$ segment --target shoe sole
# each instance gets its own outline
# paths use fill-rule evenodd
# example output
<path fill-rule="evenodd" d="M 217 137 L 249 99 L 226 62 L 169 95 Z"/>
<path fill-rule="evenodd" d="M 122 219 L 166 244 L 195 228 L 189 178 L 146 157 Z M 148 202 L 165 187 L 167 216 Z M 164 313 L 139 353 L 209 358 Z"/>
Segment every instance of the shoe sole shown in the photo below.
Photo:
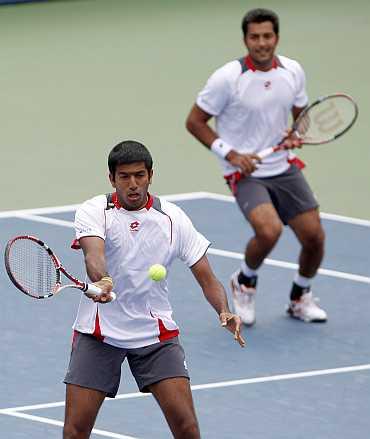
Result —
<path fill-rule="evenodd" d="M 327 319 L 323 320 L 324 319 L 304 319 L 298 316 L 295 316 L 291 310 L 289 309 L 285 312 L 287 312 L 288 316 L 297 320 L 304 321 L 302 322 L 309 323 L 323 323 L 327 322 Z"/>
<path fill-rule="evenodd" d="M 233 309 L 234 313 L 238 315 L 240 317 L 243 324 L 249 327 L 253 326 L 256 322 L 256 319 L 255 319 L 251 322 L 245 322 L 242 318 L 236 311 L 236 307 L 234 302 L 235 298 L 235 294 L 234 291 L 235 289 L 233 280 L 231 280 L 230 282 L 231 292 L 232 290 L 232 295 Z"/>

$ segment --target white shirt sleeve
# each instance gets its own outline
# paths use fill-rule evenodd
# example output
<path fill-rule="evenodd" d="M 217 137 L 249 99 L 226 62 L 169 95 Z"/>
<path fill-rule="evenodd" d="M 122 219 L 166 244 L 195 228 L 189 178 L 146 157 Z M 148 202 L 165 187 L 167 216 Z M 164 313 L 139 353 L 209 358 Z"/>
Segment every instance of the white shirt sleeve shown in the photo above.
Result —
<path fill-rule="evenodd" d="M 87 236 L 96 236 L 105 240 L 106 233 L 105 220 L 105 210 L 106 200 L 104 194 L 87 201 L 78 208 L 76 212 L 74 225 L 77 239 Z"/>
<path fill-rule="evenodd" d="M 210 245 L 210 242 L 200 233 L 196 230 L 188 216 L 178 207 L 178 213 L 175 220 L 176 221 L 177 251 L 177 255 L 188 267 L 192 266 L 202 258 Z"/>
<path fill-rule="evenodd" d="M 223 110 L 227 104 L 229 100 L 230 92 L 230 85 L 225 74 L 225 67 L 215 71 L 210 77 L 207 82 L 204 88 L 200 92 L 197 97 L 196 104 L 203 110 L 209 114 L 213 116 L 218 116 Z"/>
<path fill-rule="evenodd" d="M 301 66 L 297 63 L 296 76 L 297 86 L 296 95 L 294 103 L 295 108 L 296 107 L 301 108 L 305 107 L 308 103 L 308 98 L 306 90 L 306 83 L 305 74 Z"/>

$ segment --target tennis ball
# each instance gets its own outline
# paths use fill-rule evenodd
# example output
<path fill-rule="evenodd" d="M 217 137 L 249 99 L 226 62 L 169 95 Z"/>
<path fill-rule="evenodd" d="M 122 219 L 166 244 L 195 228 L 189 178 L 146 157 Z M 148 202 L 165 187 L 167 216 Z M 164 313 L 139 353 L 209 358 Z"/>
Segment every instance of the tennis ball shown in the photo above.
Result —
<path fill-rule="evenodd" d="M 155 264 L 150 267 L 148 272 L 149 274 L 150 279 L 151 279 L 155 281 L 159 281 L 163 280 L 166 276 L 167 272 L 166 268 L 162 265 L 160 264 Z"/>

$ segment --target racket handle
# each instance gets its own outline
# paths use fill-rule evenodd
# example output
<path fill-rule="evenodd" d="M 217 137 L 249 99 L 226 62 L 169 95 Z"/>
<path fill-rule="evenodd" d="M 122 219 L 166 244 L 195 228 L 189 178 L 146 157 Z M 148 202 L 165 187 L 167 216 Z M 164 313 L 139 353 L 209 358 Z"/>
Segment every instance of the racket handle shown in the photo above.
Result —
<path fill-rule="evenodd" d="M 261 151 L 257 153 L 258 157 L 262 160 L 275 152 L 281 149 L 285 149 L 284 148 L 278 145 L 274 147 L 271 147 L 264 149 Z"/>
<path fill-rule="evenodd" d="M 87 290 L 84 292 L 98 295 L 98 296 L 102 294 L 102 289 L 93 284 L 89 284 L 86 286 L 88 286 Z M 110 292 L 111 301 L 117 300 L 116 299 L 116 293 L 112 292 Z"/>

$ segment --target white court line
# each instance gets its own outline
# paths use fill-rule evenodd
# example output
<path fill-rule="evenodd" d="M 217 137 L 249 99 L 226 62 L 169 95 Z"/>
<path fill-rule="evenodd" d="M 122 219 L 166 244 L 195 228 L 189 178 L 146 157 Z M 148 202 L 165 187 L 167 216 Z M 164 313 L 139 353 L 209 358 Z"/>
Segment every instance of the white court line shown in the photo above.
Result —
<path fill-rule="evenodd" d="M 65 227 L 73 228 L 74 227 L 74 223 L 70 221 L 60 220 L 61 219 L 50 218 L 42 216 L 39 216 L 35 214 L 24 214 L 26 213 L 20 214 L 15 215 L 16 218 L 20 218 L 24 219 L 41 223 L 43 223 Z"/>
<path fill-rule="evenodd" d="M 80 205 L 77 204 L 63 206 L 30 209 L 8 211 L 0 212 L 0 218 L 9 218 L 25 214 L 38 215 L 60 213 L 77 210 L 75 209 Z M 228 202 L 236 202 L 233 196 L 207 192 L 192 192 L 190 193 L 186 193 L 163 195 L 162 197 L 170 201 L 179 201 L 201 199 L 211 199 Z M 369 227 L 370 227 L 370 221 L 368 220 L 321 212 L 320 216 L 324 219 Z"/>
<path fill-rule="evenodd" d="M 64 423 L 60 421 L 44 417 L 36 416 L 18 412 L 13 410 L 14 411 L 0 411 L 0 414 L 6 414 L 14 417 L 26 419 L 31 421 L 38 422 L 55 426 L 62 427 L 63 429 Z M 119 434 L 107 431 L 94 428 L 92 431 L 94 434 L 106 437 L 117 439 L 140 439 L 137 437 Z"/>
<path fill-rule="evenodd" d="M 344 279 L 363 283 L 370 284 L 370 277 L 363 276 L 355 274 L 322 268 L 318 269 L 318 273 L 322 275 Z M 217 256 L 226 257 L 242 260 L 244 256 L 242 253 L 232 252 L 219 249 L 208 248 L 207 254 L 212 254 Z M 277 267 L 290 269 L 295 270 L 298 268 L 298 264 L 277 260 L 267 258 L 264 260 L 264 264 Z"/>
<path fill-rule="evenodd" d="M 319 274 L 326 276 L 349 280 L 363 283 L 370 284 L 370 277 L 323 268 L 318 269 Z M 31 214 L 18 214 L 17 217 L 33 221 L 65 227 L 73 228 L 73 222 Z M 218 256 L 242 260 L 244 254 L 240 253 L 213 248 L 208 248 L 208 254 L 212 254 Z M 298 268 L 297 264 L 284 261 L 266 258 L 263 262 L 267 265 L 283 268 L 294 270 Z"/>
<path fill-rule="evenodd" d="M 261 377 L 224 381 L 197 385 L 192 385 L 191 387 L 192 391 L 208 389 L 223 388 L 241 385 L 245 385 L 288 380 L 338 374 L 360 372 L 370 370 L 370 364 L 362 364 L 364 365 L 349 366 L 345 367 L 316 370 L 285 374 L 272 375 Z M 49 403 L 2 409 L 1 408 L 0 414 L 15 416 L 19 412 L 30 410 L 44 409 L 64 406 L 64 401 Z M 133 392 L 135 393 L 119 394 L 115 398 L 107 398 L 106 401 L 112 401 L 124 399 L 141 398 L 151 396 L 149 393 Z"/>
<path fill-rule="evenodd" d="M 39 208 L 7 211 L 0 212 L 0 218 L 9 218 L 25 214 L 31 214 L 40 215 L 47 214 L 62 213 L 67 212 L 74 211 L 78 208 L 79 204 L 73 204 L 75 205 L 70 205 L 50 207 Z"/>

